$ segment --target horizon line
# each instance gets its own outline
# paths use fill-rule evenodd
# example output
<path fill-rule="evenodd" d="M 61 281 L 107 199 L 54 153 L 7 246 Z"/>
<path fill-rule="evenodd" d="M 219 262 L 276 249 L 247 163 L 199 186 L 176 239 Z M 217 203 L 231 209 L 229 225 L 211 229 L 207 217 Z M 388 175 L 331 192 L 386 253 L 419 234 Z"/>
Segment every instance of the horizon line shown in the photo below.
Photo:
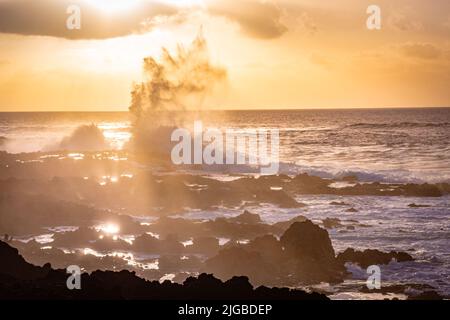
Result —
<path fill-rule="evenodd" d="M 319 110 L 376 110 L 403 109 L 443 109 L 450 108 L 450 106 L 387 106 L 385 107 L 339 107 L 335 108 L 331 107 L 321 107 L 279 108 L 230 108 L 218 109 L 214 108 L 212 109 L 204 108 L 200 109 L 176 110 L 166 110 L 172 112 L 207 112 L 218 111 L 222 112 L 227 111 L 296 111 Z M 0 113 L 129 113 L 129 110 L 106 110 L 102 109 L 96 110 L 74 110 L 76 109 L 69 110 L 33 110 L 0 110 Z"/>

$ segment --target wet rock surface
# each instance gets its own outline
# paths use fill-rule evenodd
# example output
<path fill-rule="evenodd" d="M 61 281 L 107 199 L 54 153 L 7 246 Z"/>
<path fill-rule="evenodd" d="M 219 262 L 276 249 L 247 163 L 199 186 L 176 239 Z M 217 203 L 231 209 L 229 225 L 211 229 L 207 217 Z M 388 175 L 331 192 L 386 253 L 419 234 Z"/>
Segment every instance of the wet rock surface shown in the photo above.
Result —
<path fill-rule="evenodd" d="M 106 271 L 96 271 L 90 274 L 85 273 L 81 275 L 82 290 L 70 290 L 66 288 L 67 273 L 63 270 L 56 270 L 51 268 L 50 264 L 39 267 L 27 263 L 18 253 L 17 249 L 11 247 L 7 244 L 0 241 L 0 256 L 2 263 L 0 267 L 0 298 L 9 300 L 18 299 L 123 299 L 169 300 L 184 299 L 195 300 L 200 299 L 204 300 L 231 299 L 235 300 L 248 299 L 262 300 L 267 299 L 275 300 L 279 299 L 286 300 L 326 300 L 327 296 L 316 293 L 308 293 L 304 291 L 285 288 L 273 288 L 263 287 L 253 288 L 246 277 L 234 277 L 224 282 L 209 274 L 201 274 L 197 278 L 191 277 L 187 278 L 182 285 L 168 281 L 161 283 L 157 281 L 147 281 L 136 276 L 135 272 L 123 271 L 118 272 Z"/>
<path fill-rule="evenodd" d="M 413 261 L 413 257 L 405 252 L 389 251 L 391 252 L 382 252 L 378 250 L 374 249 L 367 249 L 363 251 L 358 251 L 352 248 L 348 248 L 343 252 L 338 254 L 337 258 L 341 263 L 352 262 L 358 264 L 362 267 L 366 268 L 371 265 L 385 264 L 389 264 L 393 260 L 400 262 Z"/>
<path fill-rule="evenodd" d="M 282 283 L 288 285 L 303 283 L 317 283 L 322 281 L 331 282 L 343 280 L 345 269 L 335 257 L 334 250 L 327 232 L 308 220 L 307 220 L 302 222 L 294 222 L 278 240 L 272 236 L 265 236 L 257 238 L 247 244 L 219 251 L 218 255 L 206 261 L 206 270 L 215 274 L 222 278 L 233 274 L 246 275 L 255 283 Z"/>
<path fill-rule="evenodd" d="M 74 264 L 82 266 L 88 272 L 99 270 L 127 270 L 150 281 L 168 277 L 179 282 L 203 272 L 209 272 L 225 281 L 235 276 L 248 276 L 252 285 L 295 286 L 325 282 L 341 282 L 349 278 L 344 266 L 345 262 L 354 262 L 363 267 L 372 264 L 388 264 L 393 258 L 398 261 L 409 261 L 413 258 L 400 252 L 384 252 L 376 250 L 357 251 L 349 248 L 336 256 L 328 235 L 352 238 L 362 227 L 373 227 L 372 222 L 364 218 L 360 222 L 344 218 L 365 215 L 366 205 L 344 196 L 369 196 L 436 197 L 450 194 L 449 183 L 422 184 L 367 183 L 350 176 L 339 179 L 326 179 L 305 174 L 251 177 L 243 175 L 232 176 L 230 181 L 192 174 L 174 173 L 173 168 L 162 166 L 158 172 L 143 170 L 132 164 L 135 159 L 125 152 L 84 153 L 83 159 L 74 160 L 68 153 L 60 152 L 55 156 L 43 153 L 17 154 L 0 153 L 0 234 L 30 262 L 43 267 L 49 262 L 58 269 Z M 328 212 L 315 218 L 313 213 L 314 201 L 308 201 L 309 207 L 300 202 L 305 195 L 331 195 L 323 204 Z M 187 218 L 191 212 L 225 212 L 225 216 L 217 218 Z M 109 233 L 97 228 L 104 223 L 120 225 L 120 232 Z M 409 206 L 414 213 L 427 206 L 425 200 L 415 200 Z M 252 213 L 263 206 L 271 211 L 260 216 Z M 400 205 L 407 210 L 409 201 Z M 36 241 L 37 236 L 45 236 L 43 240 Z M 340 182 L 339 188 L 331 186 Z M 347 247 L 338 246 L 340 251 Z"/>

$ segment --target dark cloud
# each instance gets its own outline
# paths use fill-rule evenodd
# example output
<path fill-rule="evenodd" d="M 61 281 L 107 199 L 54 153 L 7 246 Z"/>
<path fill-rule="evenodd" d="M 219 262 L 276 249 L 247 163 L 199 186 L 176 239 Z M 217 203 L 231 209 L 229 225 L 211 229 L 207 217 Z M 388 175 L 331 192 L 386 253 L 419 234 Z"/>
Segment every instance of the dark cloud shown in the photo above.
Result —
<path fill-rule="evenodd" d="M 183 22 L 186 15 L 186 10 L 205 10 L 200 7 L 182 8 L 161 1 L 141 0 L 133 10 L 109 13 L 89 4 L 89 0 L 0 0 L 0 33 L 9 33 L 27 35 L 35 35 L 59 37 L 71 39 L 103 39 L 124 36 L 129 34 L 147 31 L 163 22 Z M 243 32 L 249 36 L 264 39 L 277 38 L 286 32 L 287 28 L 282 22 L 282 12 L 278 6 L 271 2 L 262 2 L 258 0 L 239 0 L 239 2 L 224 0 L 211 0 L 206 8 L 207 12 L 212 15 L 224 17 L 239 24 Z M 71 5 L 78 5 L 81 10 L 81 30 L 69 30 L 66 26 L 66 22 L 69 16 L 66 9 Z"/>
<path fill-rule="evenodd" d="M 153 18 L 175 15 L 177 14 L 177 8 L 159 2 L 149 1 L 141 1 L 136 8 L 125 13 L 121 12 L 109 13 L 103 12 L 94 6 L 89 5 L 87 1 L 75 0 L 0 0 L 0 32 L 27 35 L 36 35 L 60 37 L 72 39 L 101 39 L 124 36 L 129 34 L 143 31 L 152 26 L 151 22 Z M 81 30 L 69 30 L 66 26 L 66 22 L 69 16 L 67 9 L 69 5 L 79 5 L 81 12 Z"/>
<path fill-rule="evenodd" d="M 232 1 L 226 1 L 218 0 L 212 2 L 208 5 L 208 9 L 211 14 L 225 17 L 226 18 L 239 24 L 243 32 L 252 37 L 266 39 L 277 38 L 284 34 L 288 29 L 282 22 L 282 11 L 278 6 L 271 2 L 264 2 L 256 0 L 240 0 L 238 5 Z"/>

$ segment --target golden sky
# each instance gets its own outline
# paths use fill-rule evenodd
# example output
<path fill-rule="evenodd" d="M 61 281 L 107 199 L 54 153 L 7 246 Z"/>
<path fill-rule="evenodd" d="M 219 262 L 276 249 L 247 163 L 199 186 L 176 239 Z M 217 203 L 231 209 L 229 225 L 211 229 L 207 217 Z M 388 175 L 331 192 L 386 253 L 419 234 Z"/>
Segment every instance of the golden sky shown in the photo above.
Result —
<path fill-rule="evenodd" d="M 85 111 L 89 110 L 114 111 L 127 110 L 130 103 L 130 92 L 133 82 L 142 79 L 142 59 L 147 56 L 159 56 L 162 46 L 174 51 L 178 43 L 189 45 L 201 28 L 207 41 L 212 62 L 227 69 L 228 79 L 204 101 L 204 108 L 329 108 L 450 106 L 450 0 L 342 0 L 338 1 L 314 0 L 103 0 L 0 0 L 0 111 L 49 111 L 58 110 Z M 81 30 L 66 29 L 67 8 L 71 4 L 78 4 L 81 9 Z M 377 4 L 381 10 L 381 30 L 367 30 L 367 6 Z"/>

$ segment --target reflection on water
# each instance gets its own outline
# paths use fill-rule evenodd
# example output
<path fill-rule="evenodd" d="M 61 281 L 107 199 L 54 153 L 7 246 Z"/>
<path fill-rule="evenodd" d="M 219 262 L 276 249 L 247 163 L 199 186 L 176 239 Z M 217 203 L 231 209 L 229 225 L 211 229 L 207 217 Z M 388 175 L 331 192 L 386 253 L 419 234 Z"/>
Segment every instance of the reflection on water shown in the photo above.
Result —
<path fill-rule="evenodd" d="M 70 153 L 66 155 L 68 156 L 68 157 L 74 160 L 83 160 L 85 156 L 83 153 Z"/>
<path fill-rule="evenodd" d="M 159 281 L 162 283 L 162 282 L 167 281 L 165 280 L 172 281 L 175 277 L 176 275 L 172 273 L 168 274 L 166 274 L 162 277 L 161 277 Z"/>
<path fill-rule="evenodd" d="M 93 249 L 89 248 L 85 248 L 80 250 L 83 255 L 92 255 L 99 258 L 110 257 L 119 258 L 127 262 L 128 265 L 146 270 L 159 270 L 159 262 L 157 258 L 152 261 L 148 261 L 143 258 L 145 257 L 136 257 L 134 253 L 130 252 L 114 251 L 106 253 L 102 253 Z M 73 253 L 73 251 L 67 251 L 67 253 Z M 144 260 L 144 262 L 140 261 Z"/>
<path fill-rule="evenodd" d="M 119 225 L 112 223 L 105 223 L 107 224 L 102 224 L 95 227 L 96 231 L 101 232 L 108 234 L 115 234 L 119 233 L 120 229 Z"/>

